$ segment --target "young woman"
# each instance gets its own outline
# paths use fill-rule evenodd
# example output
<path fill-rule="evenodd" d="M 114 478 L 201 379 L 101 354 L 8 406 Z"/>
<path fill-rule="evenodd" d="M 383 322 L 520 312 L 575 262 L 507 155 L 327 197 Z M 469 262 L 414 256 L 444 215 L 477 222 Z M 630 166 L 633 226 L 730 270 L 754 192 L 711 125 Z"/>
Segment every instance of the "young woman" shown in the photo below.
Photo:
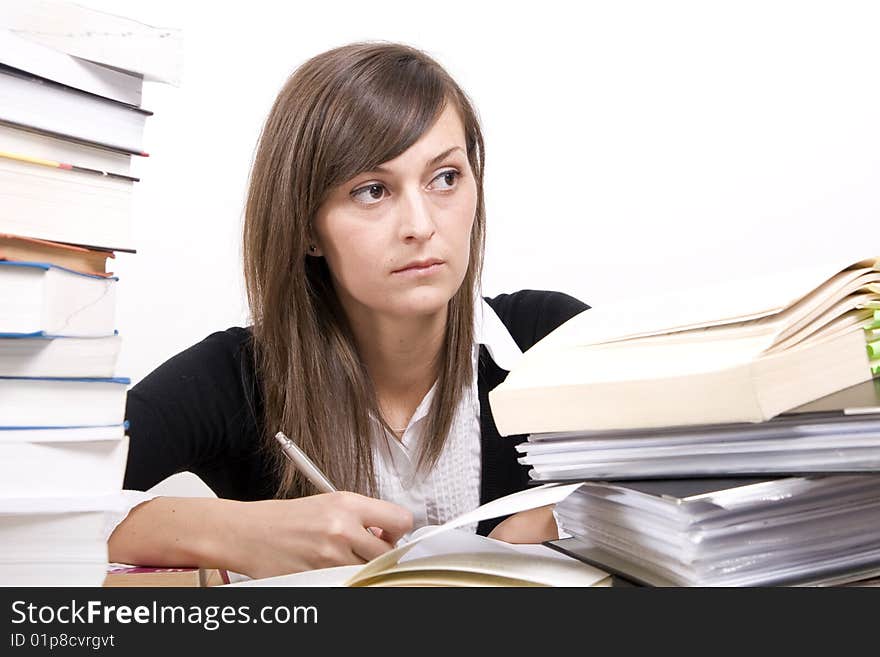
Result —
<path fill-rule="evenodd" d="M 163 364 L 129 392 L 130 452 L 124 488 L 143 491 L 175 472 L 194 471 L 219 495 L 214 499 L 131 496 L 132 508 L 109 537 L 110 560 L 118 562 L 222 567 L 256 577 L 369 560 L 391 548 L 398 538 L 415 527 L 442 522 L 497 497 L 526 487 L 528 473 L 516 462 L 515 437 L 499 437 L 488 403 L 488 391 L 503 380 L 513 358 L 587 305 L 563 293 L 526 290 L 485 300 L 479 293 L 485 232 L 483 140 L 475 111 L 464 93 L 439 64 L 418 50 L 398 44 L 361 43 L 330 50 L 302 64 L 282 89 L 265 124 L 253 166 L 245 213 L 243 267 L 254 326 L 215 333 Z M 551 509 L 543 508 L 475 528 L 507 541 L 533 542 L 557 537 Z M 280 430 L 302 448 L 342 493 L 321 494 L 287 461 L 273 435 Z"/>

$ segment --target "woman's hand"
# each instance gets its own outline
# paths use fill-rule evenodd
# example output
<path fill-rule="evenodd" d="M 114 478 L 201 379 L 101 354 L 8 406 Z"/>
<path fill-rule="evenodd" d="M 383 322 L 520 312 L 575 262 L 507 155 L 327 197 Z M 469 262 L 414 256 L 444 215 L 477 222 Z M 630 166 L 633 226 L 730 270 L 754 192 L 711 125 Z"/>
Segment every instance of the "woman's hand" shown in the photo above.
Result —
<path fill-rule="evenodd" d="M 229 534 L 223 538 L 228 547 L 226 568 L 256 578 L 340 565 L 362 564 L 393 548 L 397 540 L 412 529 L 413 520 L 411 512 L 396 504 L 348 492 L 336 492 L 289 500 L 272 500 L 253 502 L 240 502 L 225 526 Z"/>
<path fill-rule="evenodd" d="M 507 518 L 496 526 L 489 535 L 489 537 L 511 543 L 539 543 L 549 540 L 554 540 L 558 538 L 558 528 L 554 517 L 552 513 L 553 505 L 549 505 L 514 514 Z"/>
<path fill-rule="evenodd" d="M 226 569 L 256 578 L 283 574 L 324 567 L 363 563 L 391 549 L 400 537 L 411 530 L 413 521 L 411 513 L 398 505 L 348 492 L 338 492 L 288 500 L 242 502 L 219 498 L 158 497 L 135 506 L 115 529 L 109 539 L 108 548 L 110 560 L 115 562 L 166 567 L 194 566 Z M 366 527 L 374 527 L 378 537 L 369 531 Z"/>

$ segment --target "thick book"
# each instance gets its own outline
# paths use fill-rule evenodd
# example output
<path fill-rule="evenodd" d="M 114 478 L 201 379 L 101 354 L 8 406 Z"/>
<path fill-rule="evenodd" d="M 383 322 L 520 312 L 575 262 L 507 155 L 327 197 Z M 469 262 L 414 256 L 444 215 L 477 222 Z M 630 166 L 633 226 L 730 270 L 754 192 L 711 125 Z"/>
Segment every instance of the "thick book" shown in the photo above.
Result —
<path fill-rule="evenodd" d="M 146 120 L 153 112 L 84 92 L 5 65 L 0 62 L 0 120 L 9 123 L 23 125 L 58 134 L 68 134 L 84 142 L 116 149 L 138 155 L 144 155 L 143 139 Z"/>
<path fill-rule="evenodd" d="M 108 564 L 106 533 L 107 513 L 117 513 L 123 510 L 122 497 L 118 494 L 105 496 L 85 496 L 0 498 L 0 586 L 101 586 L 105 580 Z"/>
<path fill-rule="evenodd" d="M 104 277 L 112 276 L 112 272 L 107 272 L 107 258 L 115 258 L 113 251 L 91 249 L 74 245 L 8 234 L 0 233 L 0 260 L 24 262 L 40 262 L 81 273 Z"/>
<path fill-rule="evenodd" d="M 0 398 L 3 402 L 0 406 L 0 426 L 20 428 L 33 427 L 59 427 L 117 425 L 124 423 L 126 392 L 131 380 L 124 378 L 90 379 L 54 378 L 0 377 Z"/>
<path fill-rule="evenodd" d="M 130 176 L 132 155 L 128 153 L 79 142 L 58 134 L 18 125 L 0 123 L 0 152 L 9 153 L 23 153 L 38 158 L 74 164 L 92 169 Z"/>
<path fill-rule="evenodd" d="M 567 586 L 571 587 L 608 586 L 611 582 L 606 572 L 566 557 L 561 559 L 542 545 L 512 545 L 474 534 L 460 528 L 480 521 L 555 503 L 567 496 L 576 486 L 546 486 L 518 492 L 489 502 L 442 525 L 420 528 L 400 542 L 397 547 L 362 566 L 344 566 L 256 580 L 238 581 L 231 586 L 339 586 L 362 587 L 399 586 Z"/>
<path fill-rule="evenodd" d="M 1 334 L 0 339 L 0 376 L 16 377 L 87 378 L 113 378 L 121 346 L 121 338 L 117 334 L 101 337 L 73 337 L 50 335 L 19 335 Z"/>
<path fill-rule="evenodd" d="M 880 379 L 873 379 L 782 414 L 766 422 L 602 431 L 533 434 L 516 446 L 521 464 L 530 466 L 529 476 L 535 482 L 702 477 L 756 475 L 880 472 Z"/>
<path fill-rule="evenodd" d="M 503 382 L 489 393 L 489 403 L 501 435 L 550 432 L 614 430 L 702 424 L 764 421 L 792 408 L 880 375 L 880 344 L 875 333 L 880 324 L 880 270 L 877 259 L 871 258 L 848 265 L 839 263 L 724 283 L 708 289 L 681 291 L 586 310 L 565 323 L 529 349 Z"/>
<path fill-rule="evenodd" d="M 659 586 L 751 586 L 836 584 L 880 573 L 880 477 L 873 475 L 837 475 L 772 479 L 753 478 L 668 480 L 628 482 L 586 482 L 556 506 L 556 514 L 563 530 L 574 540 L 549 541 L 549 546 L 638 583 Z"/>
<path fill-rule="evenodd" d="M 0 427 L 0 497 L 60 497 L 78 495 L 108 495 L 121 490 L 127 461 L 128 441 L 123 424 L 107 426 L 45 428 L 12 428 Z"/>
<path fill-rule="evenodd" d="M 49 334 L 77 337 L 109 336 L 115 333 L 116 288 L 117 278 L 83 274 L 45 263 L 6 261 L 0 260 L 0 286 L 3 290 L 4 298 L 0 310 L 0 335 L 31 336 Z"/>
<path fill-rule="evenodd" d="M 110 175 L 31 162 L 0 153 L 0 199 L 5 210 L 0 219 L 0 232 L 57 242 L 68 243 L 108 250 L 132 251 L 131 219 L 134 178 Z"/>
<path fill-rule="evenodd" d="M 70 55 L 125 71 L 142 75 L 145 79 L 179 85 L 182 73 L 183 42 L 181 29 L 151 26 L 135 20 L 71 2 L 58 2 L 54 0 L 5 0 L 0 5 L 0 23 L 21 36 Z"/>
<path fill-rule="evenodd" d="M 71 56 L 65 53 L 32 40 L 25 39 L 5 28 L 0 28 L 0 63 L 79 90 L 135 106 L 141 106 L 143 81 L 143 77 Z"/>

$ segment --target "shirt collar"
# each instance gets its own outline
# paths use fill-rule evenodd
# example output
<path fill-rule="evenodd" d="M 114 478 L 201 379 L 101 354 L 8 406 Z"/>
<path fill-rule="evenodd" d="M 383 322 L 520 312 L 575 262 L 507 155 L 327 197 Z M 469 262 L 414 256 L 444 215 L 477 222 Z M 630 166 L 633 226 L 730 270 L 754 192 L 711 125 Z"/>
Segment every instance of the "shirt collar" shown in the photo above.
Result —
<path fill-rule="evenodd" d="M 487 303 L 483 297 L 479 296 L 478 301 L 475 305 L 475 338 L 476 342 L 485 346 L 493 360 L 500 368 L 509 372 L 513 369 L 522 357 L 523 353 L 509 332 L 492 307 Z"/>

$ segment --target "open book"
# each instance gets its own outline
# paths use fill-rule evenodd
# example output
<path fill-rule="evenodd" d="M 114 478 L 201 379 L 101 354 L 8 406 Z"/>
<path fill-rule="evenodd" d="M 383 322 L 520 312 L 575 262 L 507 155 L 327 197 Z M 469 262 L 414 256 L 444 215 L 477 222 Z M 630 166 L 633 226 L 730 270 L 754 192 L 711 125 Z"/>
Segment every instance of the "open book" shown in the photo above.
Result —
<path fill-rule="evenodd" d="M 572 318 L 527 351 L 505 381 L 489 393 L 489 401 L 500 434 L 620 429 L 734 422 L 758 422 L 805 403 L 880 375 L 880 260 L 873 258 L 851 264 L 839 263 L 730 282 L 710 288 L 686 290 L 592 308 Z"/>
<path fill-rule="evenodd" d="M 458 529 L 469 524 L 559 502 L 575 490 L 580 484 L 561 485 L 547 485 L 518 492 L 492 501 L 443 525 L 420 528 L 394 549 L 362 566 L 343 566 L 256 580 L 238 582 L 229 586 L 552 586 L 609 586 L 611 578 L 604 571 L 557 553 L 544 545 L 512 545 Z"/>

